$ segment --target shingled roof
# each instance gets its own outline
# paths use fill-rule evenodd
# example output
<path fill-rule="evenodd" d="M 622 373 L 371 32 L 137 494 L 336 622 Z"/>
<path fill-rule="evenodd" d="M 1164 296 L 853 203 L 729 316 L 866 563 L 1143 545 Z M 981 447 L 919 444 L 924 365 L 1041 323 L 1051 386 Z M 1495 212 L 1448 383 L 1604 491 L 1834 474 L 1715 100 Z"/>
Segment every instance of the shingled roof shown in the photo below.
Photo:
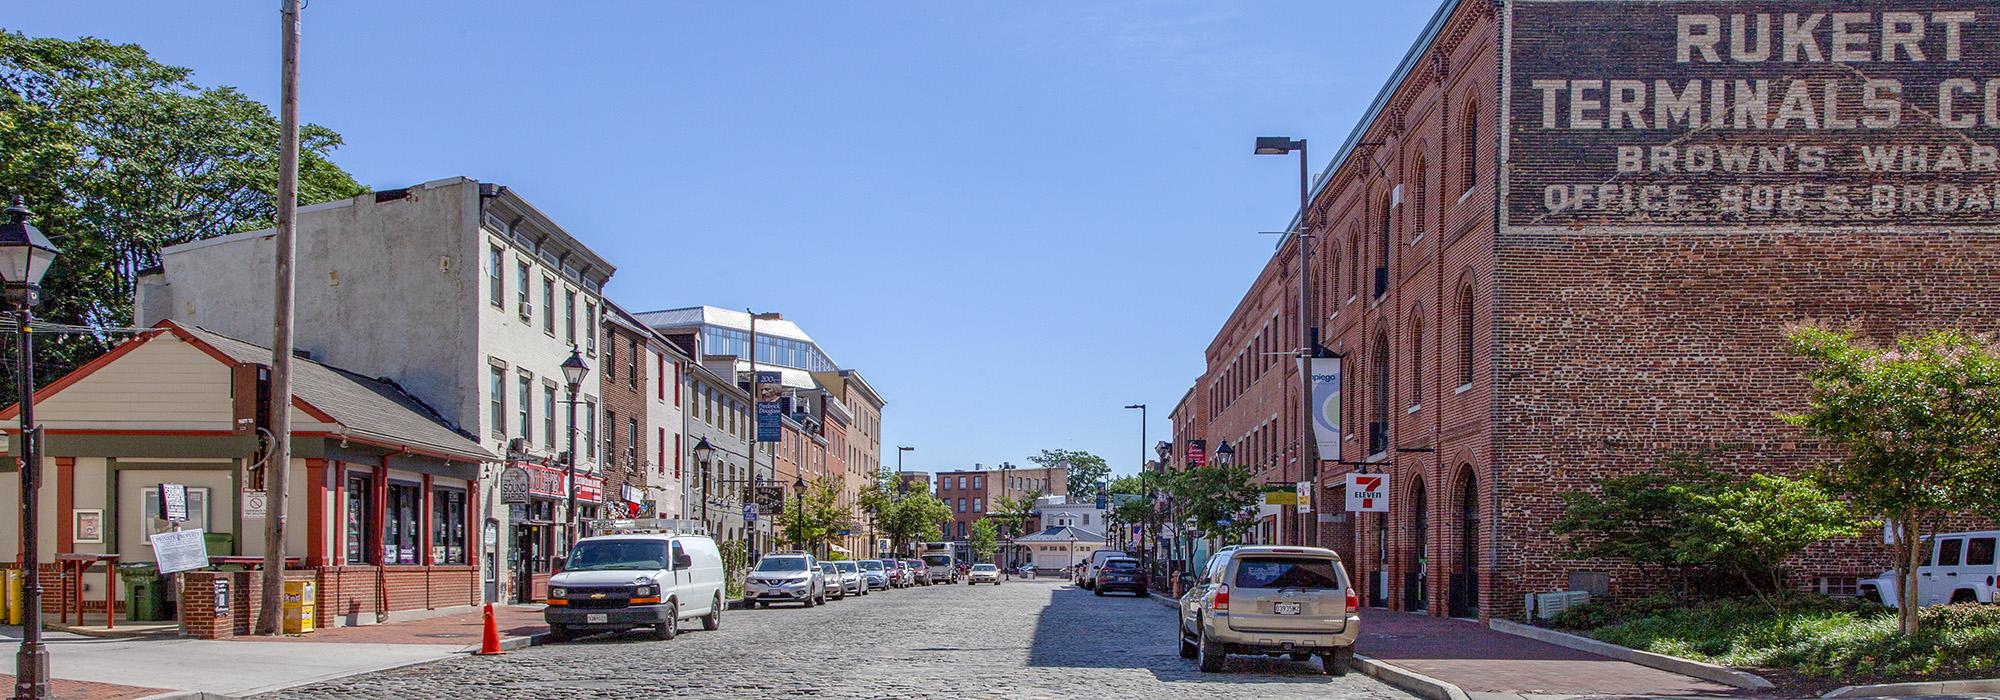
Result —
<path fill-rule="evenodd" d="M 291 366 L 294 399 L 334 420 L 341 434 L 364 440 L 440 454 L 449 458 L 474 462 L 496 461 L 500 458 L 450 426 L 438 413 L 390 382 L 371 378 L 303 358 L 296 358 Z M 190 341 L 203 344 L 238 363 L 269 364 L 271 349 L 202 328 L 163 321 L 158 325 Z"/>

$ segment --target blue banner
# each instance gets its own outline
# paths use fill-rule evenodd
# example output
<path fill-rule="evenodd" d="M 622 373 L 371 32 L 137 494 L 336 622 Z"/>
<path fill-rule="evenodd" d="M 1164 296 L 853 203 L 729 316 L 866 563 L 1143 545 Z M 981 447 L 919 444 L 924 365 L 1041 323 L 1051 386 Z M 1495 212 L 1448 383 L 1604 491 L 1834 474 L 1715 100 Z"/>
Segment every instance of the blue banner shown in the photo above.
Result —
<path fill-rule="evenodd" d="M 758 401 L 756 412 L 757 420 L 756 442 L 768 442 L 773 443 L 782 441 L 781 424 L 781 409 L 779 401 Z"/>

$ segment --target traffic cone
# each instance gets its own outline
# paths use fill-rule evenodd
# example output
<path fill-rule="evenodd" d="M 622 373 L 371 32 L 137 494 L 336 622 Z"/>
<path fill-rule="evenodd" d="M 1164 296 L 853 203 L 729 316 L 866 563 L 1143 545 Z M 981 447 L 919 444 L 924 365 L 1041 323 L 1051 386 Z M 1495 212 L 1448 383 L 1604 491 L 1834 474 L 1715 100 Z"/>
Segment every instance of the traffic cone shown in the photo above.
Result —
<path fill-rule="evenodd" d="M 477 655 L 499 655 L 505 653 L 500 646 L 500 639 L 493 604 L 489 602 L 484 605 L 484 628 L 481 646 Z"/>

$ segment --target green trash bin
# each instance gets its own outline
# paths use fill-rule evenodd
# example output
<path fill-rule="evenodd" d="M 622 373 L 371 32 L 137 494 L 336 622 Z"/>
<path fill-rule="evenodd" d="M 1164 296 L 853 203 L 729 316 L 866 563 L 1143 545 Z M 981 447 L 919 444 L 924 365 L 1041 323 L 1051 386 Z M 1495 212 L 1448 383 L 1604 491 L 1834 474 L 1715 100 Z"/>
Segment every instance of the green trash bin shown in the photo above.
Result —
<path fill-rule="evenodd" d="M 234 538 L 232 533 L 212 532 L 205 532 L 203 536 L 206 552 L 210 556 L 229 556 L 233 555 Z"/>
<path fill-rule="evenodd" d="M 160 621 L 166 619 L 165 590 L 155 565 L 142 563 L 122 565 L 120 575 L 126 589 L 126 604 L 129 619 L 133 621 Z"/>

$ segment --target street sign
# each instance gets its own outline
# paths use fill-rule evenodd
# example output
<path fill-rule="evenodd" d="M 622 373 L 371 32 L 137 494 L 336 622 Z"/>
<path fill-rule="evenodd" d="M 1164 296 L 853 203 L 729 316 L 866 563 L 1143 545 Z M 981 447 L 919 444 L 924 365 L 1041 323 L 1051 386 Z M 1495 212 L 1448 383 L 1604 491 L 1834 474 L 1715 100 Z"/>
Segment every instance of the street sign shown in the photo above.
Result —
<path fill-rule="evenodd" d="M 759 505 L 753 502 L 744 504 L 743 509 L 743 517 L 746 523 L 754 523 L 758 522 L 759 512 Z"/>
<path fill-rule="evenodd" d="M 1313 501 L 1312 482 L 1302 481 L 1295 484 L 1295 495 L 1297 506 L 1297 511 L 1302 514 L 1313 512 Z"/>
<path fill-rule="evenodd" d="M 505 468 L 500 477 L 501 502 L 506 504 L 525 503 L 529 502 L 531 487 L 531 476 L 524 467 L 514 465 Z"/>
<path fill-rule="evenodd" d="M 158 485 L 160 510 L 157 515 L 159 519 L 172 523 L 186 522 L 189 518 L 188 511 L 188 504 L 185 485 L 179 484 L 162 483 Z"/>
<path fill-rule="evenodd" d="M 768 514 L 775 515 L 780 514 L 784 511 L 785 487 L 776 485 L 761 485 L 754 487 L 753 500 L 758 505 L 760 514 Z"/>
<path fill-rule="evenodd" d="M 168 531 L 150 535 L 158 570 L 162 573 L 173 573 L 206 567 L 209 563 L 202 529 L 193 529 Z"/>
<path fill-rule="evenodd" d="M 1347 477 L 1346 500 L 1346 510 L 1352 512 L 1388 512 L 1387 476 L 1380 474 L 1371 474 L 1349 473 Z"/>
<path fill-rule="evenodd" d="M 261 519 L 267 517 L 268 509 L 268 500 L 265 491 L 253 490 L 246 489 L 241 492 L 242 517 L 247 518 Z"/>

